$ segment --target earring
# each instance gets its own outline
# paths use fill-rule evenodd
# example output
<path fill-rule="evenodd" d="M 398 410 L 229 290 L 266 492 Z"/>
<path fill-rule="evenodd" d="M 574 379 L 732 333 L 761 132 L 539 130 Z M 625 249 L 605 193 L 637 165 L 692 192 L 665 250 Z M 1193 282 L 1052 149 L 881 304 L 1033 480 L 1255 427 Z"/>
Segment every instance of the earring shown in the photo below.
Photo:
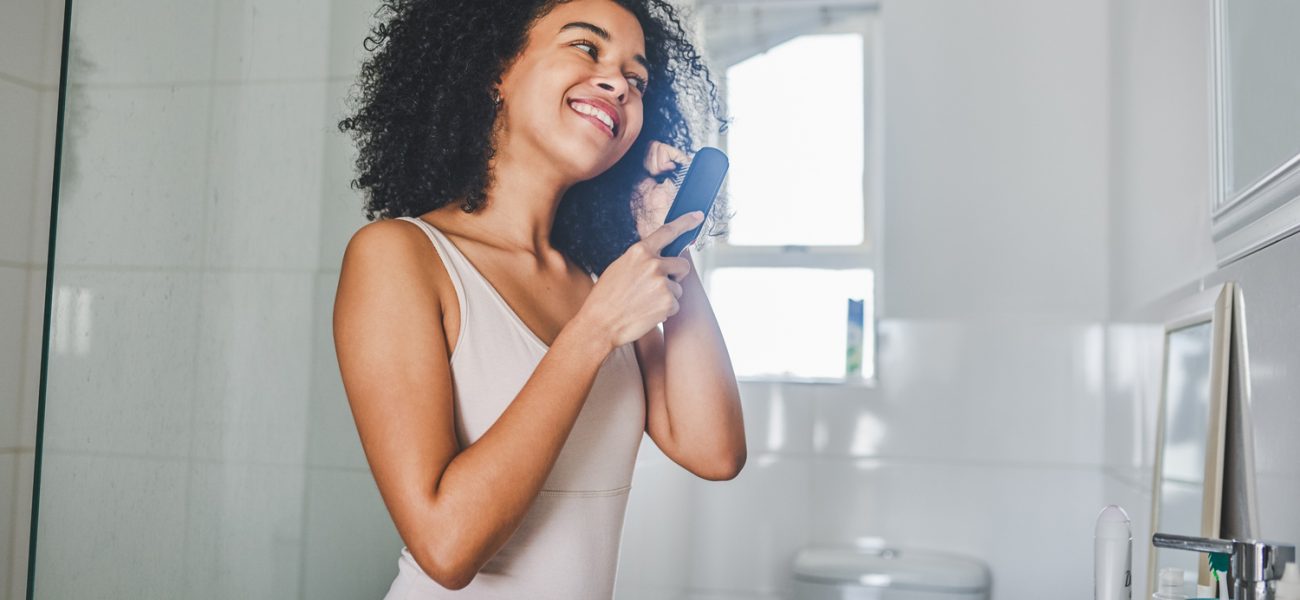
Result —
<path fill-rule="evenodd" d="M 499 90 L 495 88 L 493 88 L 491 93 L 491 97 L 494 104 L 497 108 L 501 107 L 503 103 Z"/>

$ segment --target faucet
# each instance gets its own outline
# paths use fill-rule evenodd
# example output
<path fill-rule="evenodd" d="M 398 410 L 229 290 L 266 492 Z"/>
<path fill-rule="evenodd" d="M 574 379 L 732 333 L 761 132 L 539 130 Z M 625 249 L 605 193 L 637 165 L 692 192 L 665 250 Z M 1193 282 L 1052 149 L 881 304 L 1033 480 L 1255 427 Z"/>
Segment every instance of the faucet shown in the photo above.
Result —
<path fill-rule="evenodd" d="M 1208 553 L 1226 554 L 1231 556 L 1230 575 L 1234 600 L 1274 600 L 1275 582 L 1281 578 L 1286 563 L 1295 561 L 1295 545 L 1255 540 L 1225 540 L 1160 533 L 1155 533 L 1151 541 L 1157 547 Z"/>

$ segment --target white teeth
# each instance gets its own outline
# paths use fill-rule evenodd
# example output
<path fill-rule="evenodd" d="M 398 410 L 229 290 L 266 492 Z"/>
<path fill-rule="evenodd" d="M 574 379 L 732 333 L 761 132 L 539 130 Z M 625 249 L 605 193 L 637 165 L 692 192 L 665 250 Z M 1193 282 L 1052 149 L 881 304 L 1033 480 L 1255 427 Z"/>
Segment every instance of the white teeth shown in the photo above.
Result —
<path fill-rule="evenodd" d="M 571 107 L 578 112 L 596 117 L 612 131 L 614 126 L 612 117 L 605 112 L 591 105 L 581 102 L 575 101 L 570 103 Z"/>

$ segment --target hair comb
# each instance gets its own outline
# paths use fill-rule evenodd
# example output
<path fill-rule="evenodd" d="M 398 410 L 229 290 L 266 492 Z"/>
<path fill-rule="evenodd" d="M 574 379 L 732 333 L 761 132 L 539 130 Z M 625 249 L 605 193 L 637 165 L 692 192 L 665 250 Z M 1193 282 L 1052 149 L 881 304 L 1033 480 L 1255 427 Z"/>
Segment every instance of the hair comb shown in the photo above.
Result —
<path fill-rule="evenodd" d="M 664 221 L 666 223 L 678 218 L 683 215 L 698 210 L 708 217 L 729 166 L 729 161 L 725 153 L 714 147 L 703 147 L 692 156 L 685 164 L 681 164 L 673 172 L 671 177 L 678 191 Z M 662 249 L 661 257 L 677 256 L 690 244 L 694 242 L 703 226 L 703 220 L 699 225 L 684 233 Z"/>

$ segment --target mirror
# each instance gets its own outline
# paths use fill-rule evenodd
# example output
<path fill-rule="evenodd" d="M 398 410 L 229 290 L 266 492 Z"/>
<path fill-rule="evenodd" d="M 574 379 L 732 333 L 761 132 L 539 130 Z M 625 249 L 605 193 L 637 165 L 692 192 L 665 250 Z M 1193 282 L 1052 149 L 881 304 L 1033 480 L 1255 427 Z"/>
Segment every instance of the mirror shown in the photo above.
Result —
<path fill-rule="evenodd" d="M 1212 208 L 1213 232 L 1220 265 L 1234 261 L 1300 228 L 1300 110 L 1300 80 L 1293 76 L 1290 66 L 1300 54 L 1300 39 L 1291 32 L 1293 23 L 1300 22 L 1300 3 L 1284 0 L 1213 0 L 1213 50 L 1212 54 L 1215 156 Z"/>
<path fill-rule="evenodd" d="M 1179 304 L 1165 326 L 1165 345 L 1153 488 L 1152 525 L 1155 532 L 1217 538 L 1220 530 L 1225 423 L 1233 284 L 1226 283 L 1202 292 Z M 1156 575 L 1164 567 L 1182 567 L 1190 584 L 1210 585 L 1210 576 L 1203 554 L 1152 547 L 1148 566 L 1148 598 L 1154 591 Z"/>
<path fill-rule="evenodd" d="M 1294 34 L 1294 23 L 1300 23 L 1300 3 L 1289 0 L 1224 0 L 1222 6 L 1224 57 L 1223 70 L 1227 125 L 1232 132 L 1227 141 L 1231 160 L 1228 164 L 1226 188 L 1230 196 L 1243 192 L 1256 182 L 1300 154 L 1300 112 L 1294 109 L 1300 102 L 1300 79 L 1294 78 L 1292 65 L 1300 55 L 1300 38 Z"/>

